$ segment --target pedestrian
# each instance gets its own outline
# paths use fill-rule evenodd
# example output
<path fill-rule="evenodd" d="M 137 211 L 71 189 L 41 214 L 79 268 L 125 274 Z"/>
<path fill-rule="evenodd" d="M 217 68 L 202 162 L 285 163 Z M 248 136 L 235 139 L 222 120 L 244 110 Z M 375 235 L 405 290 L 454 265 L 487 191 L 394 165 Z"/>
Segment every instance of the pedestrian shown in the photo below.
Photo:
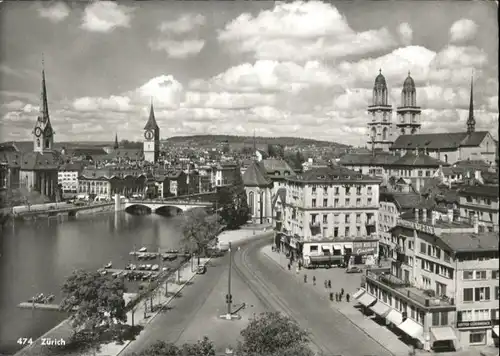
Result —
<path fill-rule="evenodd" d="M 289 262 L 288 266 L 288 270 L 291 270 L 291 264 Z"/>
<path fill-rule="evenodd" d="M 333 301 L 333 292 L 331 292 L 329 293 L 330 301 Z"/>
<path fill-rule="evenodd" d="M 313 276 L 313 285 L 316 285 L 316 278 L 317 277 Z"/>
<path fill-rule="evenodd" d="M 328 288 L 331 289 L 331 280 L 328 280 Z"/>
<path fill-rule="evenodd" d="M 343 295 L 342 292 L 339 296 L 339 300 L 341 303 Z"/>
<path fill-rule="evenodd" d="M 344 293 L 344 289 L 342 287 L 341 291 L 341 295 L 345 294 Z"/>
<path fill-rule="evenodd" d="M 304 283 L 307 283 L 307 274 L 304 274 Z"/>
<path fill-rule="evenodd" d="M 338 303 L 339 299 L 339 294 L 337 291 L 335 294 L 335 299 Z"/>
<path fill-rule="evenodd" d="M 348 292 L 346 295 L 346 301 L 349 302 L 350 300 L 350 296 Z"/>
<path fill-rule="evenodd" d="M 325 289 L 327 289 L 328 285 L 327 280 L 326 281 L 325 279 L 324 284 Z"/>

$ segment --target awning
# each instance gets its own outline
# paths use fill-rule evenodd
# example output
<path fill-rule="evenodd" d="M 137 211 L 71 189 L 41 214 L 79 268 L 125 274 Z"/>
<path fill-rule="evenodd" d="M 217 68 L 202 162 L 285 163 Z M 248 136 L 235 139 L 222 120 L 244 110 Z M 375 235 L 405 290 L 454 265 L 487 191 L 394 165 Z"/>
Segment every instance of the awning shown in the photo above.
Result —
<path fill-rule="evenodd" d="M 354 293 L 352 297 L 355 299 L 359 299 L 357 298 L 361 297 L 361 295 L 365 293 L 365 290 L 364 289 L 360 289 L 358 290 Z"/>
<path fill-rule="evenodd" d="M 360 297 L 358 298 L 358 302 L 366 307 L 367 307 L 376 301 L 376 298 L 372 296 L 367 293 L 365 293 Z"/>
<path fill-rule="evenodd" d="M 499 325 L 495 325 L 492 329 L 493 333 L 497 336 L 495 337 L 499 337 L 500 335 Z"/>
<path fill-rule="evenodd" d="M 446 327 L 431 327 L 430 329 L 432 336 L 433 336 L 435 341 L 456 340 L 456 336 L 452 328 L 448 326 L 444 326 Z"/>
<path fill-rule="evenodd" d="M 387 313 L 386 320 L 393 324 L 397 326 L 401 324 L 402 322 L 402 314 L 398 311 L 394 309 L 392 309 L 388 314 Z"/>
<path fill-rule="evenodd" d="M 341 250 L 342 248 L 342 246 L 338 244 L 334 244 L 333 247 L 333 248 L 337 250 Z"/>
<path fill-rule="evenodd" d="M 343 260 L 343 256 L 337 255 L 321 255 L 319 256 L 309 256 L 310 258 L 311 263 L 325 263 L 330 262 Z"/>
<path fill-rule="evenodd" d="M 398 324 L 398 328 L 404 332 L 409 336 L 415 339 L 421 339 L 423 334 L 423 329 L 422 325 L 419 324 L 411 319 L 407 318 L 404 322 L 399 325 Z"/>
<path fill-rule="evenodd" d="M 329 247 L 331 246 L 325 245 L 321 245 L 322 250 L 329 250 L 330 248 Z"/>
<path fill-rule="evenodd" d="M 388 314 L 391 309 L 389 306 L 379 301 L 377 301 L 374 305 L 369 308 L 371 310 L 376 314 L 382 317 L 384 317 Z"/>
<path fill-rule="evenodd" d="M 344 248 L 347 248 L 352 249 L 353 248 L 353 244 L 351 243 L 345 243 L 344 246 Z"/>

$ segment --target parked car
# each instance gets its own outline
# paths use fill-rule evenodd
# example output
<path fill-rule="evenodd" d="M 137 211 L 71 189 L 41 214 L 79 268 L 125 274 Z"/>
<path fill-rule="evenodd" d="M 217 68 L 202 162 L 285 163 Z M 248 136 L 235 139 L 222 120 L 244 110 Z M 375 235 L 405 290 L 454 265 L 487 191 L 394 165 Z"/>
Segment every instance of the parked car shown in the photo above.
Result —
<path fill-rule="evenodd" d="M 205 274 L 207 270 L 205 265 L 201 265 L 197 267 L 196 273 L 199 274 Z"/>
<path fill-rule="evenodd" d="M 346 273 L 362 273 L 362 270 L 358 267 L 352 266 L 354 267 L 349 267 L 346 269 Z"/>

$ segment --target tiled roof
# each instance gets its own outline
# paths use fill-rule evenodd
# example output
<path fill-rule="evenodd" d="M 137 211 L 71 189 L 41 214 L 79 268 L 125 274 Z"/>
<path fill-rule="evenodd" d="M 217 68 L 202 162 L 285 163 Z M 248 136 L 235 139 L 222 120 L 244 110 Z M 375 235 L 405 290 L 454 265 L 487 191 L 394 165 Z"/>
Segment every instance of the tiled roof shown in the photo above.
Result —
<path fill-rule="evenodd" d="M 478 132 L 475 132 L 470 135 L 467 134 L 467 132 L 449 133 L 419 134 L 415 135 L 402 135 L 398 137 L 390 149 L 414 149 L 418 148 L 423 149 L 427 148 L 435 150 L 440 149 L 448 149 L 457 148 L 461 146 L 478 146 L 483 140 L 488 133 L 487 131 L 482 131 Z"/>
<path fill-rule="evenodd" d="M 269 176 L 269 178 L 278 177 L 283 177 L 293 175 L 296 173 L 294 171 L 285 160 L 279 159 L 269 158 L 271 159 L 265 159 L 261 161 L 261 165 L 262 164 L 266 172 Z M 275 174 L 278 173 L 278 175 Z"/>
<path fill-rule="evenodd" d="M 449 164 L 434 158 L 427 155 L 423 154 L 416 155 L 410 152 L 392 163 L 393 166 L 403 166 L 426 167 L 431 167 L 448 166 Z"/>
<path fill-rule="evenodd" d="M 274 206 L 279 197 L 283 205 L 284 204 L 286 203 L 286 188 L 282 188 L 284 187 L 278 189 L 273 199 L 272 205 Z"/>
<path fill-rule="evenodd" d="M 341 157 L 338 163 L 344 165 L 361 165 L 376 166 L 392 164 L 392 163 L 400 158 L 390 153 L 380 152 L 376 152 L 375 154 L 361 153 L 355 153 L 347 154 Z"/>
<path fill-rule="evenodd" d="M 61 171 L 82 171 L 83 169 L 83 164 L 80 162 L 74 162 L 72 163 L 67 163 L 63 165 L 58 169 Z"/>
<path fill-rule="evenodd" d="M 9 168 L 19 168 L 21 164 L 22 154 L 23 153 L 15 152 L 0 152 L 0 162 L 8 163 L 7 164 Z"/>
<path fill-rule="evenodd" d="M 404 193 L 394 192 L 392 193 L 382 193 L 380 198 L 386 198 L 387 200 L 395 202 L 400 209 L 416 208 L 420 206 L 424 199 L 421 195 L 413 193 Z"/>
<path fill-rule="evenodd" d="M 58 165 L 57 156 L 52 152 L 47 152 L 42 154 L 38 152 L 27 152 L 23 154 L 22 153 L 20 169 L 25 171 L 40 170 L 58 170 Z"/>
<path fill-rule="evenodd" d="M 267 177 L 266 171 L 261 162 L 254 161 L 245 171 L 242 178 L 244 186 L 255 186 L 259 187 L 264 186 L 268 186 L 272 183 Z"/>
<path fill-rule="evenodd" d="M 460 196 L 467 196 L 469 195 L 483 197 L 494 197 L 498 198 L 499 196 L 499 186 L 497 185 L 478 185 L 474 186 L 462 186 L 459 190 L 459 192 L 458 192 Z"/>
<path fill-rule="evenodd" d="M 74 156 L 103 156 L 107 154 L 104 150 L 103 148 L 97 147 L 77 147 L 79 148 L 74 148 L 68 149 L 66 150 L 68 154 L 70 154 Z"/>
<path fill-rule="evenodd" d="M 341 166 L 332 166 L 326 167 L 314 168 L 299 174 L 295 177 L 288 178 L 289 181 L 324 183 L 322 182 L 348 181 L 368 181 L 372 182 L 379 181 L 378 179 L 368 176 L 362 174 L 346 168 Z"/>
<path fill-rule="evenodd" d="M 99 158 L 99 159 L 106 160 L 118 159 L 122 158 L 123 159 L 140 160 L 143 156 L 143 150 L 142 148 L 134 149 L 136 148 L 129 149 L 125 149 L 121 148 L 123 149 L 119 149 L 112 151 L 108 154 L 104 156 Z"/>
<path fill-rule="evenodd" d="M 499 246 L 498 233 L 492 232 L 488 232 L 484 233 L 477 234 L 469 233 L 442 233 L 440 236 L 443 242 L 447 244 L 453 251 L 457 252 L 461 252 L 498 251 Z"/>

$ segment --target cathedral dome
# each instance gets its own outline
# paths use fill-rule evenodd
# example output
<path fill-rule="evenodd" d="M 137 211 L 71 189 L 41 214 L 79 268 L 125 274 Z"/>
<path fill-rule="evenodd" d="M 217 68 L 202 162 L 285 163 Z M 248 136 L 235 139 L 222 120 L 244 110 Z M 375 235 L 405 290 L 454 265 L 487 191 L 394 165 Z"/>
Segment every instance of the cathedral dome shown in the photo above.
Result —
<path fill-rule="evenodd" d="M 386 82 L 385 77 L 381 74 L 381 70 L 379 70 L 379 75 L 376 77 L 375 82 L 375 86 L 380 85 L 386 86 Z"/>
<path fill-rule="evenodd" d="M 403 86 L 403 91 L 406 91 L 415 90 L 415 84 L 413 79 L 410 75 L 410 73 L 408 73 L 408 77 L 405 80 Z"/>

